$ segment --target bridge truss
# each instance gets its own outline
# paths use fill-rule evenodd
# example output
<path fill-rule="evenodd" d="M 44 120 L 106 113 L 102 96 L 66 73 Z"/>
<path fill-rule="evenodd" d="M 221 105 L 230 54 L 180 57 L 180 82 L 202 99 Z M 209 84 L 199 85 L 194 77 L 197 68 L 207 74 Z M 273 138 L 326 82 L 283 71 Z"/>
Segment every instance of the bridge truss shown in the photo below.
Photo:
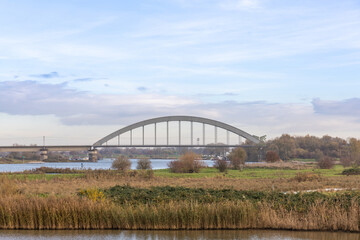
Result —
<path fill-rule="evenodd" d="M 210 119 L 191 116 L 168 116 L 166 117 L 162 117 L 145 120 L 120 129 L 104 137 L 93 144 L 93 148 L 104 146 L 108 146 L 108 142 L 117 138 L 117 144 L 113 144 L 109 146 L 117 147 L 119 146 L 134 147 L 205 147 L 210 146 L 205 142 L 206 136 L 205 126 L 209 125 L 214 127 L 214 141 L 211 146 L 221 145 L 222 146 L 234 147 L 239 146 L 241 137 L 246 139 L 256 144 L 260 143 L 259 137 L 250 134 L 240 129 L 225 123 Z M 169 122 L 178 122 L 178 142 L 175 144 L 169 142 Z M 190 122 L 190 144 L 182 144 L 182 122 Z M 166 140 L 166 144 L 158 144 L 157 131 L 157 127 L 159 123 L 165 123 Z M 145 126 L 149 125 L 154 125 L 153 140 L 153 144 L 145 144 Z M 202 124 L 202 133 L 201 135 L 202 139 L 201 143 L 194 144 L 194 123 L 198 123 Z M 225 129 L 227 137 L 226 143 L 218 144 L 218 129 Z M 141 144 L 133 144 L 133 131 L 136 129 L 141 129 Z M 229 144 L 229 133 L 233 133 L 239 137 L 239 144 Z M 120 142 L 120 136 L 125 133 L 129 133 L 130 143 L 125 145 Z"/>

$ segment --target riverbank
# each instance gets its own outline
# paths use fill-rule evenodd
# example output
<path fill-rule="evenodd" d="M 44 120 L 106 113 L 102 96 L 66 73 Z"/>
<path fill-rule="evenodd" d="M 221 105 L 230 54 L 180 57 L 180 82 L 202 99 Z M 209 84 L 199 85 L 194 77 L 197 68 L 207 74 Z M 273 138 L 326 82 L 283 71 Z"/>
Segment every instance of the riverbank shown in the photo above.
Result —
<path fill-rule="evenodd" d="M 342 176 L 330 171 L 321 173 L 319 178 L 297 178 L 298 170 L 283 170 L 285 174 L 279 175 L 280 170 L 261 169 L 268 172 L 267 178 L 253 177 L 258 175 L 259 167 L 241 172 L 248 177 L 225 174 L 219 174 L 212 177 L 201 177 L 202 172 L 196 177 L 189 178 L 180 174 L 169 177 L 164 176 L 164 170 L 146 171 L 131 171 L 126 174 L 110 170 L 95 170 L 72 173 L 54 174 L 23 173 L 19 174 L 1 174 L 0 179 L 0 228 L 5 229 L 250 229 L 275 229 L 349 231 L 358 232 L 360 220 L 359 191 L 355 190 L 360 184 L 360 178 L 356 176 Z M 344 188 L 340 191 L 318 193 L 327 188 Z M 210 168 L 201 170 L 207 174 L 215 170 Z M 307 193 L 305 191 L 315 189 L 320 191 Z M 295 194 L 287 191 L 301 191 Z"/>

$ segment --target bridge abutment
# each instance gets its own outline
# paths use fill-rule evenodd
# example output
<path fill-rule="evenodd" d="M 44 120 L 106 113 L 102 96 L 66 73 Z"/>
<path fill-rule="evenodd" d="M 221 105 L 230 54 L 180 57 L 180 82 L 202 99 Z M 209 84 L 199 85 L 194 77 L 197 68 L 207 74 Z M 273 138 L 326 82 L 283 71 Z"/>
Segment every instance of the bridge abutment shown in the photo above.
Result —
<path fill-rule="evenodd" d="M 88 152 L 88 160 L 91 162 L 97 162 L 97 155 L 98 151 L 95 149 L 89 149 Z"/>
<path fill-rule="evenodd" d="M 44 161 L 48 159 L 48 149 L 41 149 L 40 152 L 40 161 Z"/>

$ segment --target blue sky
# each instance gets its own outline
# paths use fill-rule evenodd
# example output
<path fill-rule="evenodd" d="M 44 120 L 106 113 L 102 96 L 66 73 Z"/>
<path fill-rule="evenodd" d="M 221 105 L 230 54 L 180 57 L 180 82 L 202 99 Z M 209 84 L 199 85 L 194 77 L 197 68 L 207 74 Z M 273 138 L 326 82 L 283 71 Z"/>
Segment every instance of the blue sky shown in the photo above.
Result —
<path fill-rule="evenodd" d="M 320 1 L 221 0 L 205 1 L 200 0 L 106 1 L 73 0 L 66 1 L 24 0 L 10 1 L 0 0 L 0 123 L 6 128 L 1 131 L 0 144 L 29 143 L 39 141 L 43 135 L 53 139 L 53 143 L 74 143 L 87 144 L 120 127 L 148 118 L 169 115 L 193 115 L 211 118 L 232 124 L 255 135 L 267 135 L 271 138 L 287 133 L 294 135 L 325 135 L 360 138 L 360 1 L 344 1 L 326 0 Z M 75 131 L 78 137 L 71 137 Z"/>

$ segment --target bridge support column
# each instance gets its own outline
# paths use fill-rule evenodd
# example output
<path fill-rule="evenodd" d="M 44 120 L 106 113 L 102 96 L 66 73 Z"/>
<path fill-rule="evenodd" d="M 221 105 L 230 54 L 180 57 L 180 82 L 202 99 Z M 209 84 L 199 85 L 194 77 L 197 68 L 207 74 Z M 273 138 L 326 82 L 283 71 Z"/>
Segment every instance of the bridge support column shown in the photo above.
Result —
<path fill-rule="evenodd" d="M 88 160 L 91 162 L 97 162 L 97 153 L 98 153 L 96 149 L 89 149 L 88 152 Z"/>
<path fill-rule="evenodd" d="M 40 152 L 40 161 L 44 161 L 48 159 L 48 150 L 46 149 L 41 149 Z"/>

